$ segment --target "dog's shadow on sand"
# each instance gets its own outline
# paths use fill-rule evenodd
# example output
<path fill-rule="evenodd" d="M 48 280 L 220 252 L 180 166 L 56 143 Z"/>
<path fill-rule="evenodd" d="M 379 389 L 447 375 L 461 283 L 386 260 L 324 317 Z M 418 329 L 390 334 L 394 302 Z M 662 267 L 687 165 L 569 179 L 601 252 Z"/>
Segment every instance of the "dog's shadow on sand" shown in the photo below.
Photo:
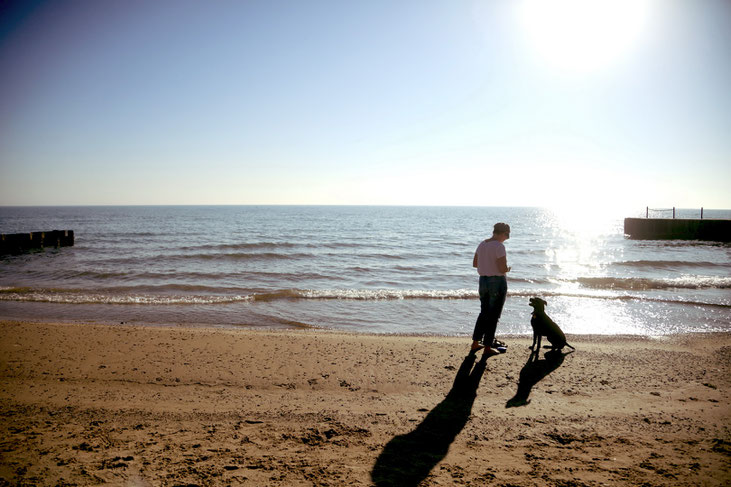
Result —
<path fill-rule="evenodd" d="M 526 405 L 530 402 L 529 397 L 533 387 L 539 382 L 562 365 L 565 356 L 574 352 L 569 352 L 565 353 L 556 349 L 546 352 L 543 359 L 539 359 L 539 352 L 532 352 L 527 362 L 520 371 L 518 389 L 514 397 L 507 401 L 506 408 L 517 407 Z"/>
<path fill-rule="evenodd" d="M 480 382 L 486 368 L 486 360 L 479 360 L 475 366 L 476 358 L 474 354 L 469 354 L 464 360 L 459 369 L 452 388 L 443 401 L 436 406 L 414 430 L 407 434 L 396 436 L 386 445 L 376 461 L 370 476 L 377 487 L 415 487 L 426 478 L 429 473 L 446 455 L 451 444 L 464 427 L 469 418 Z"/>

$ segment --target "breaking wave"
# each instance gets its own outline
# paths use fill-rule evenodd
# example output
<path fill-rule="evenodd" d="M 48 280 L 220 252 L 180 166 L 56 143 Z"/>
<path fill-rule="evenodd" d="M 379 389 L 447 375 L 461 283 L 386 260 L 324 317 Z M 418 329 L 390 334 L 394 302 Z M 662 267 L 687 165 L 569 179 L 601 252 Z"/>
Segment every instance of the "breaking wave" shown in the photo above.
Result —
<path fill-rule="evenodd" d="M 637 268 L 662 269 L 672 269 L 680 267 L 709 269 L 718 268 L 731 268 L 731 264 L 716 263 L 712 262 L 690 261 L 680 261 L 660 260 L 656 261 L 652 260 L 638 260 L 636 261 L 625 261 L 613 263 L 611 266 Z"/>
<path fill-rule="evenodd" d="M 575 281 L 582 286 L 592 289 L 631 290 L 643 290 L 690 289 L 727 289 L 731 288 L 731 277 L 687 276 L 681 276 L 676 278 L 655 279 L 645 278 L 625 278 L 603 277 L 585 277 L 579 278 Z"/>
<path fill-rule="evenodd" d="M 287 289 L 229 294 L 208 294 L 205 287 L 187 286 L 165 286 L 167 291 L 177 290 L 177 293 L 164 293 L 148 291 L 124 292 L 122 287 L 91 291 L 86 290 L 58 289 L 14 288 L 10 287 L 0 288 L 0 301 L 30 302 L 72 304 L 145 305 L 217 305 L 241 303 L 271 302 L 289 300 L 335 300 L 368 301 L 421 300 L 453 300 L 478 299 L 477 291 L 468 289 L 446 290 L 355 289 L 328 289 L 324 290 L 302 289 Z M 624 301 L 643 301 L 731 308 L 731 304 L 702 302 L 676 297 L 648 296 L 626 292 L 618 293 L 605 289 L 551 289 L 509 289 L 508 297 L 529 297 L 536 296 L 558 298 L 577 298 Z"/>

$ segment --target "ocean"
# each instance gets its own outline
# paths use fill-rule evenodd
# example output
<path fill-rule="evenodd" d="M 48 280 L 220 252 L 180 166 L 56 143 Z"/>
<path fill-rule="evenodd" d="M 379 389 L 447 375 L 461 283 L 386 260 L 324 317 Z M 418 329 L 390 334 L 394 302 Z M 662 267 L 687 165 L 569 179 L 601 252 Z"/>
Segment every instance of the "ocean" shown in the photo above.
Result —
<path fill-rule="evenodd" d="M 658 336 L 681 333 L 731 331 L 731 245 L 713 242 L 628 240 L 623 235 L 623 217 L 636 215 L 595 214 L 586 209 L 558 212 L 542 208 L 326 206 L 133 206 L 121 207 L 0 207 L 0 233 L 74 229 L 75 246 L 0 257 L 0 318 L 6 319 L 158 325 L 277 328 L 322 328 L 347 332 L 470 336 L 479 310 L 476 270 L 471 265 L 477 243 L 490 236 L 493 224 L 500 221 L 511 224 L 511 238 L 505 243 L 512 272 L 508 275 L 508 297 L 498 329 L 498 335 L 531 333 L 529 297 L 541 296 L 549 303 L 545 311 L 569 334 L 624 334 Z M 705 211 L 704 218 L 731 218 L 731 211 Z M 697 217 L 690 209 L 677 215 Z"/>

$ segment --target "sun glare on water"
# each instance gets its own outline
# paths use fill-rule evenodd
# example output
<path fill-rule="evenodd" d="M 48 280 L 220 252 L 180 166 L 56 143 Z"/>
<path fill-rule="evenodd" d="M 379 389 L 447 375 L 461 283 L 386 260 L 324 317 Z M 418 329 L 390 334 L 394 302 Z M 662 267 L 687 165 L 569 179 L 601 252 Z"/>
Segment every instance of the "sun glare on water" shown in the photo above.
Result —
<path fill-rule="evenodd" d="M 549 208 L 552 217 L 555 225 L 576 238 L 583 239 L 591 239 L 604 236 L 615 232 L 616 228 L 616 224 L 620 219 L 621 210 L 607 205 L 600 205 L 595 202 L 592 204 L 591 200 L 587 200 L 582 203 L 577 203 L 571 206 L 565 205 L 557 205 Z"/>
<path fill-rule="evenodd" d="M 528 44 L 540 60 L 555 69 L 571 74 L 584 74 L 606 69 L 620 62 L 637 47 L 647 30 L 654 0 L 525 0 L 519 5 L 518 18 Z"/>
<path fill-rule="evenodd" d="M 592 292 L 585 289 L 578 283 L 577 278 L 603 276 L 605 263 L 618 257 L 614 254 L 618 250 L 606 247 L 607 239 L 616 238 L 617 232 L 621 231 L 616 214 L 608 207 L 591 207 L 591 205 L 577 205 L 572 208 L 565 207 L 552 209 L 547 212 L 552 227 L 561 233 L 562 238 L 555 240 L 553 245 L 546 248 L 546 270 L 565 293 L 570 294 L 575 293 L 586 294 Z M 599 290 L 596 294 L 606 294 Z"/>

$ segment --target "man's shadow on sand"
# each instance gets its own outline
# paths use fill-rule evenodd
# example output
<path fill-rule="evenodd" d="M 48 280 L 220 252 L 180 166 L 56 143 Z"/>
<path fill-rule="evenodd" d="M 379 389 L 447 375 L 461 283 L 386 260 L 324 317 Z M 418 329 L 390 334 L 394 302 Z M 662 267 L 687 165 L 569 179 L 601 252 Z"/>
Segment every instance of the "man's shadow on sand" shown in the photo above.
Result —
<path fill-rule="evenodd" d="M 464 360 L 459 369 L 452 388 L 443 401 L 437 405 L 415 429 L 409 433 L 395 437 L 386 445 L 376 461 L 371 474 L 371 478 L 377 487 L 393 486 L 404 487 L 417 486 L 446 455 L 451 444 L 464 427 L 469 418 L 480 382 L 486 368 L 486 360 L 479 360 L 475 366 L 476 356 L 470 353 Z"/>
<path fill-rule="evenodd" d="M 506 404 L 506 408 L 524 406 L 530 402 L 529 397 L 533 387 L 540 381 L 561 366 L 566 355 L 573 352 L 564 353 L 557 350 L 551 350 L 545 354 L 543 359 L 539 359 L 539 352 L 532 352 L 527 362 L 520 371 L 518 389 L 514 397 L 509 400 Z"/>

